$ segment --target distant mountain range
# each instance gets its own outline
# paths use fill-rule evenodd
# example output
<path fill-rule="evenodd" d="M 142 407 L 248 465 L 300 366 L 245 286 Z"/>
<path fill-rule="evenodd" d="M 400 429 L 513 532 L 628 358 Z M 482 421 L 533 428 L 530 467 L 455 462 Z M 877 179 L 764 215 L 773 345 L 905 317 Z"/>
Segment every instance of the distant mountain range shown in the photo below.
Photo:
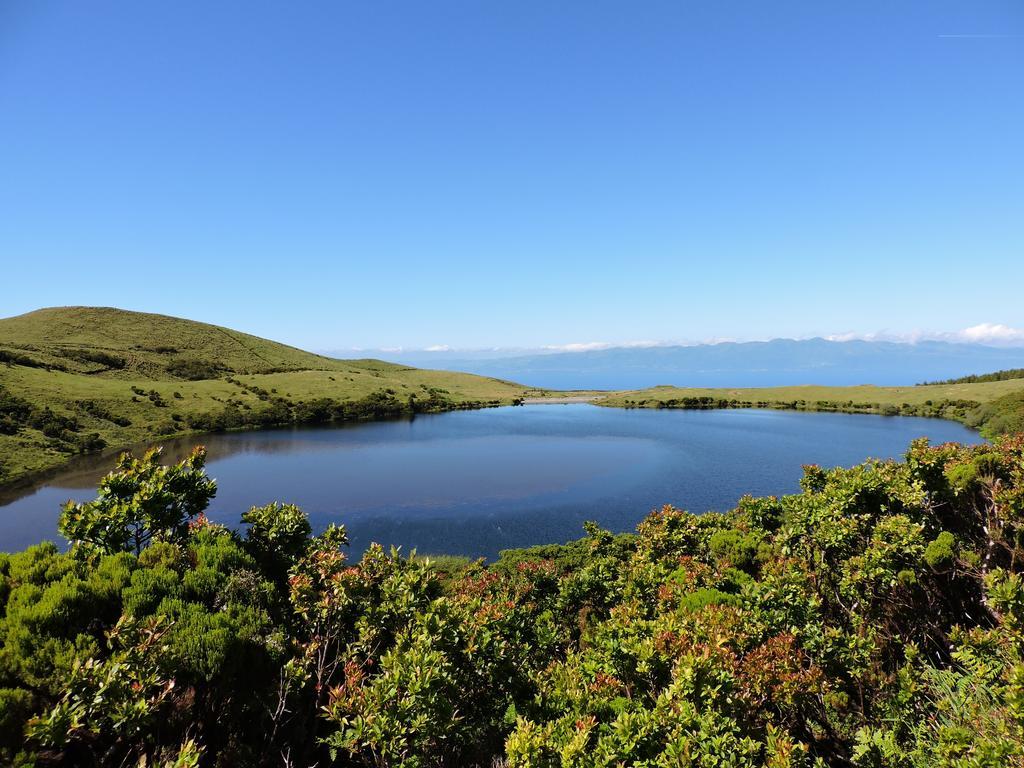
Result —
<path fill-rule="evenodd" d="M 897 386 L 1024 366 L 1024 347 L 994 347 L 978 344 L 925 341 L 912 344 L 880 341 L 833 341 L 817 338 L 802 340 L 779 339 L 765 342 L 722 343 L 687 346 L 618 347 L 598 350 L 500 356 L 500 352 L 474 353 L 414 351 L 393 353 L 378 351 L 360 353 L 398 363 L 480 374 L 514 381 L 531 386 L 561 389 L 639 389 L 663 384 L 700 387 L 721 387 L 778 386 L 804 384 L 839 385 L 871 384 Z"/>

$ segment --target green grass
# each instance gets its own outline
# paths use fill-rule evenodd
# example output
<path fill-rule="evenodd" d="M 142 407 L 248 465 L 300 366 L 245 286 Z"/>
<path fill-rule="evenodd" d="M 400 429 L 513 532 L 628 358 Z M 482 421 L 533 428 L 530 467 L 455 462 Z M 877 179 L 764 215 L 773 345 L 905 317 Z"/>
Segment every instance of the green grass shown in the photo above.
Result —
<path fill-rule="evenodd" d="M 66 307 L 43 309 L 20 316 L 0 320 L 0 350 L 9 349 L 48 364 L 64 367 L 76 372 L 101 373 L 128 378 L 142 374 L 144 378 L 161 378 L 167 375 L 167 365 L 177 362 L 200 361 L 222 366 L 227 370 L 240 373 L 265 373 L 277 370 L 338 369 L 345 363 L 282 344 L 217 326 L 173 317 L 108 308 Z M 104 369 L 102 365 L 80 361 L 68 356 L 83 351 L 99 351 L 115 355 L 125 360 L 126 370 L 118 372 Z"/>
<path fill-rule="evenodd" d="M 919 415 L 957 420 L 979 429 L 987 436 L 1012 430 L 1012 425 L 1019 424 L 1024 413 L 1024 379 L 1010 379 L 999 381 L 890 387 L 865 385 L 842 387 L 813 385 L 759 388 L 686 388 L 662 386 L 649 389 L 611 393 L 595 402 L 600 405 L 618 407 L 666 408 L 752 407 L 897 415 Z"/>
<path fill-rule="evenodd" d="M 177 318 L 112 309 L 75 307 L 47 309 L 0 321 L 0 358 L 15 362 L 0 363 L 0 389 L 35 406 L 78 421 L 78 434 L 96 433 L 112 449 L 198 431 L 189 427 L 189 421 L 230 408 L 246 417 L 279 402 L 288 407 L 324 398 L 339 402 L 356 402 L 376 393 L 389 392 L 392 399 L 404 404 L 412 394 L 421 402 L 433 398 L 441 409 L 469 404 L 509 404 L 518 398 L 544 396 L 549 393 L 492 378 L 444 371 L 424 370 L 372 360 L 337 360 L 227 329 Z M 14 434 L 0 434 L 0 483 L 8 483 L 40 471 L 59 467 L 70 458 L 67 442 L 47 437 L 39 429 L 23 426 Z M 213 379 L 191 380 L 174 371 L 195 372 L 180 361 L 216 368 Z M 103 415 L 129 420 L 129 425 L 117 425 Z M 96 404 L 84 410 L 81 400 Z"/>
<path fill-rule="evenodd" d="M 843 402 L 848 401 L 898 405 L 903 403 L 920 404 L 945 400 L 969 400 L 977 402 L 987 402 L 1012 392 L 1024 390 L 1024 380 L 1016 379 L 995 382 L 887 387 L 864 385 L 843 387 L 810 385 L 757 388 L 686 388 L 662 386 L 644 390 L 617 392 L 599 400 L 602 405 L 624 405 L 626 400 L 647 402 L 649 407 L 657 407 L 657 402 L 688 397 L 708 397 L 749 401 L 785 402 L 794 400 Z"/>

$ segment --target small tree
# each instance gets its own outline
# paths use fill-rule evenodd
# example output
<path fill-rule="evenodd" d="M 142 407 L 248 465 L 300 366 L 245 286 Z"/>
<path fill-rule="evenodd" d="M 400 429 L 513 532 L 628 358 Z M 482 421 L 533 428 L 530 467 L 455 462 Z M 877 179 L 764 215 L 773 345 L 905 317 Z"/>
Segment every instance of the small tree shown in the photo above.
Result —
<path fill-rule="evenodd" d="M 159 464 L 161 449 L 151 449 L 138 459 L 128 452 L 121 455 L 117 469 L 100 480 L 97 499 L 86 503 L 68 502 L 63 506 L 58 525 L 60 533 L 75 545 L 90 547 L 105 553 L 134 550 L 137 555 L 153 538 L 180 539 L 187 533 L 189 523 L 205 509 L 216 492 L 216 482 L 205 475 L 204 468 L 206 453 L 204 447 L 198 447 L 186 458 L 173 466 Z"/>
<path fill-rule="evenodd" d="M 247 539 L 251 548 L 267 570 L 277 577 L 283 580 L 288 570 L 305 552 L 310 543 L 311 528 L 307 515 L 295 505 L 276 502 L 260 507 L 255 506 L 241 516 L 242 522 L 249 524 Z"/>

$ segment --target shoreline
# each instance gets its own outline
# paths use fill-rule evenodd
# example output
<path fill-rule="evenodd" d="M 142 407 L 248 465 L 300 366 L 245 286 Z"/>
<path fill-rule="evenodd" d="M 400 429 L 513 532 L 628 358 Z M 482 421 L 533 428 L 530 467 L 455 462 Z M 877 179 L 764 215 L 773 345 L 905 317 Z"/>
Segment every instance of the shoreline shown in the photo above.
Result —
<path fill-rule="evenodd" d="M 852 407 L 841 403 L 794 403 L 773 401 L 719 401 L 712 405 L 684 404 L 670 401 L 622 402 L 609 402 L 618 392 L 601 392 L 596 394 L 524 398 L 520 401 L 495 404 L 476 404 L 462 403 L 446 409 L 416 413 L 401 413 L 379 417 L 311 422 L 286 422 L 264 425 L 248 425 L 216 430 L 188 430 L 115 446 L 108 446 L 96 452 L 70 455 L 61 463 L 24 474 L 0 483 L 0 505 L 10 502 L 12 495 L 19 496 L 35 487 L 45 485 L 48 480 L 59 474 L 78 470 L 89 473 L 100 462 L 109 460 L 111 467 L 122 452 L 143 450 L 165 441 L 175 441 L 196 437 L 198 446 L 201 437 L 245 432 L 341 427 L 414 418 L 418 415 L 440 415 L 461 410 L 484 410 L 504 407 L 513 408 L 522 405 L 554 405 L 591 404 L 599 407 L 626 410 L 767 410 L 811 413 L 839 413 L 870 416 L 931 418 L 958 423 L 978 433 L 987 440 L 993 437 L 984 433 L 983 426 L 967 424 L 965 418 L 939 413 L 916 413 L 911 411 L 885 412 L 880 404 L 856 404 Z"/>
<path fill-rule="evenodd" d="M 541 398 L 524 398 L 521 405 L 542 405 L 594 403 L 614 393 L 609 392 L 601 394 L 570 396 L 560 396 Z"/>
<path fill-rule="evenodd" d="M 91 464 L 109 459 L 112 465 L 123 452 L 146 449 L 162 442 L 202 436 L 258 431 L 267 431 L 335 426 L 340 427 L 365 423 L 383 422 L 414 418 L 418 415 L 442 414 L 463 410 L 483 410 L 502 407 L 516 407 L 515 400 L 508 402 L 491 402 L 469 401 L 455 402 L 448 407 L 421 411 L 404 411 L 362 418 L 333 419 L 321 421 L 286 421 L 264 424 L 246 424 L 218 429 L 188 430 L 149 437 L 140 440 L 105 446 L 97 451 L 83 453 L 67 454 L 61 462 L 35 470 L 24 472 L 0 481 L 0 504 L 4 504 L 5 496 L 39 485 L 58 474 L 85 468 Z"/>

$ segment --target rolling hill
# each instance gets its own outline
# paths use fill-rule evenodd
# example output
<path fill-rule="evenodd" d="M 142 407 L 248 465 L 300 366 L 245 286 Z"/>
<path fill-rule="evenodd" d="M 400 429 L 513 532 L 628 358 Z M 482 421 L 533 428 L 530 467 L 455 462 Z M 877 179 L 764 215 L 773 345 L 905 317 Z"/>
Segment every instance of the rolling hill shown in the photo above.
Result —
<path fill-rule="evenodd" d="M 167 436 L 240 427 L 384 417 L 401 414 L 510 403 L 527 395 L 545 394 L 506 381 L 468 374 L 425 370 L 374 360 L 338 360 L 221 327 L 173 317 L 107 308 L 65 307 L 44 309 L 0 321 L 0 483 L 9 483 L 37 471 L 58 467 L 75 454 L 151 441 Z"/>
<path fill-rule="evenodd" d="M 272 341 L 218 326 L 174 317 L 109 308 L 79 307 L 42 309 L 15 317 L 0 320 L 0 349 L 23 355 L 49 366 L 81 373 L 164 378 L 168 374 L 177 377 L 172 367 L 186 368 L 189 363 L 233 373 L 261 374 L 290 370 L 340 370 L 346 363 Z"/>

